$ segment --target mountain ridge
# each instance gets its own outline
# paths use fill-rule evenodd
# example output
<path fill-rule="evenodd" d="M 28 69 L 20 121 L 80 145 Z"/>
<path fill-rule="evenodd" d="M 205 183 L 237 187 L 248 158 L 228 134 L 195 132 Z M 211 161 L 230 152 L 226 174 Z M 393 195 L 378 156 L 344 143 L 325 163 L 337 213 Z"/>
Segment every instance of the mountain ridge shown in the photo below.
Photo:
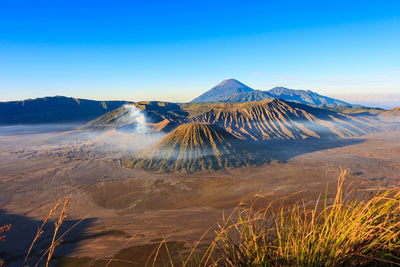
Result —
<path fill-rule="evenodd" d="M 360 136 L 369 133 L 376 132 L 378 129 L 370 119 L 359 118 L 297 103 L 287 101 L 280 99 L 273 99 L 260 101 L 239 103 L 231 107 L 223 108 L 214 108 L 209 111 L 189 119 L 194 122 L 211 123 L 219 125 L 237 137 L 242 139 L 265 140 L 278 139 L 282 140 L 295 139 L 297 140 L 311 137 L 322 138 L 338 138 Z"/>
<path fill-rule="evenodd" d="M 321 95 L 310 90 L 290 89 L 283 87 L 275 87 L 269 90 L 255 90 L 234 79 L 229 79 L 223 81 L 198 97 L 192 100 L 191 102 L 238 102 L 238 103 L 250 101 L 258 101 L 275 98 L 281 98 L 288 101 L 317 106 L 321 106 L 323 105 L 332 107 L 343 106 L 354 106 L 343 101 Z M 243 88 L 244 85 L 246 89 L 243 93 L 239 88 Z M 223 83 L 223 86 L 220 85 Z"/>
<path fill-rule="evenodd" d="M 143 102 L 133 104 L 138 107 L 146 118 L 146 123 L 149 129 L 166 133 L 170 132 L 180 125 L 186 123 L 205 123 L 216 124 L 240 139 L 257 140 L 302 140 L 308 138 L 332 138 L 355 137 L 379 131 L 379 127 L 384 127 L 385 123 L 375 116 L 369 115 L 362 115 L 354 116 L 329 110 L 279 99 L 266 100 L 240 103 L 193 103 L 175 104 L 160 102 Z M 122 106 L 121 108 L 107 114 L 87 124 L 87 129 L 95 129 L 118 128 L 133 125 L 134 121 L 124 118 L 128 115 Z"/>
<path fill-rule="evenodd" d="M 120 107 L 129 101 L 102 101 L 83 99 L 61 96 L 55 96 L 53 97 L 46 97 L 16 101 L 0 102 L 0 124 L 41 123 L 52 123 L 75 122 L 86 122 L 100 116 L 105 114 L 110 111 Z"/>
<path fill-rule="evenodd" d="M 379 131 L 388 125 L 373 116 L 353 116 L 329 110 L 279 99 L 264 100 L 240 103 L 186 103 L 182 104 L 148 101 L 133 104 L 146 118 L 143 122 L 154 132 L 162 131 L 167 135 L 156 144 L 145 150 L 123 156 L 121 162 L 124 166 L 159 172 L 184 172 L 191 173 L 200 171 L 221 170 L 245 166 L 262 164 L 272 159 L 282 144 L 287 144 L 336 143 L 342 138 L 353 137 L 358 137 Z M 134 129 L 135 120 L 127 120 L 128 108 L 124 106 L 103 116 L 88 125 L 94 127 L 108 125 L 104 130 Z"/>

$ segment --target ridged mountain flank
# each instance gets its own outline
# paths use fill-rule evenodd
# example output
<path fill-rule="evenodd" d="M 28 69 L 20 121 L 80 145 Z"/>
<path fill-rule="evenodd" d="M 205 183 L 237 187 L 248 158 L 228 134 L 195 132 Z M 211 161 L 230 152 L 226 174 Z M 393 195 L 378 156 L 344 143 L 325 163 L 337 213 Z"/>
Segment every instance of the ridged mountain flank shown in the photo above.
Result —
<path fill-rule="evenodd" d="M 240 139 L 267 140 L 286 140 L 293 139 L 298 140 L 311 137 L 320 138 L 326 137 L 335 138 L 361 136 L 365 134 L 378 131 L 378 122 L 370 118 L 356 117 L 296 103 L 285 101 L 281 99 L 274 99 L 254 102 L 248 102 L 225 107 L 216 107 L 198 116 L 191 118 L 192 122 L 210 123 L 218 125 Z"/>
<path fill-rule="evenodd" d="M 334 107 L 341 106 L 352 106 L 351 104 L 332 98 L 318 94 L 309 90 L 299 90 L 290 89 L 283 87 L 276 87 L 272 89 L 267 91 L 265 91 L 276 98 L 280 98 L 285 100 L 309 105 L 320 106 Z"/>
<path fill-rule="evenodd" d="M 254 90 L 254 91 L 236 94 L 230 96 L 226 98 L 224 102 L 228 102 L 239 103 L 254 101 L 260 101 L 274 98 L 274 96 L 269 93 L 265 91 L 258 90 Z"/>
<path fill-rule="evenodd" d="M 238 167 L 256 163 L 251 155 L 245 148 L 242 141 L 238 139 L 219 126 L 213 124 L 201 123 L 188 123 L 179 126 L 165 137 L 156 145 L 139 154 L 123 159 L 123 164 L 128 167 L 139 167 L 148 170 L 167 172 L 183 171 L 191 173 L 192 172 L 225 169 L 232 167 Z"/>
<path fill-rule="evenodd" d="M 180 125 L 187 123 L 203 123 L 216 124 L 239 139 L 248 140 L 300 140 L 308 138 L 332 138 L 357 137 L 376 132 L 388 126 L 382 118 L 375 116 L 355 116 L 325 109 L 313 107 L 280 99 L 261 100 L 242 103 L 200 103 L 178 104 L 159 102 L 142 102 L 134 104 L 146 118 L 145 123 L 150 130 L 158 132 L 170 133 Z M 135 121 L 124 106 L 101 117 L 86 126 L 94 129 L 106 127 L 125 130 L 135 127 Z"/>

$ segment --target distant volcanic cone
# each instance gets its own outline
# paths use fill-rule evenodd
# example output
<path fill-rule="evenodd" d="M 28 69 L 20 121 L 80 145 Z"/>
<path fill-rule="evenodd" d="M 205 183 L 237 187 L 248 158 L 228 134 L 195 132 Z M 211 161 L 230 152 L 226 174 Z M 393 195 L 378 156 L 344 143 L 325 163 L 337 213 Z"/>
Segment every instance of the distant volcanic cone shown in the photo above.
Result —
<path fill-rule="evenodd" d="M 123 159 L 123 164 L 128 167 L 139 167 L 148 170 L 167 172 L 185 171 L 190 173 L 205 170 L 218 170 L 233 167 L 238 167 L 256 163 L 252 156 L 244 146 L 242 141 L 238 139 L 219 126 L 213 124 L 199 123 L 188 123 L 179 126 L 156 145 L 149 149 L 137 155 Z"/>

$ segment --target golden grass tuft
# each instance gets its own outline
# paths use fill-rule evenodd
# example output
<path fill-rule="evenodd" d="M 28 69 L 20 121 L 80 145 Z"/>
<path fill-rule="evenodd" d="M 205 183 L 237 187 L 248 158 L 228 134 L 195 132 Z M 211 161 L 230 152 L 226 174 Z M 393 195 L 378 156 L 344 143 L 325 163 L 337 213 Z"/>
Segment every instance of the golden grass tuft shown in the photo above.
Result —
<path fill-rule="evenodd" d="M 43 233 L 43 228 L 49 219 L 52 214 L 58 209 L 59 205 L 59 203 L 56 203 L 54 207 L 50 210 L 47 216 L 44 220 L 40 227 L 39 227 L 35 236 L 29 248 L 24 260 L 24 263 L 26 263 L 32 250 L 34 245 L 38 239 L 44 232 Z"/>
<path fill-rule="evenodd" d="M 55 229 L 53 233 L 52 241 L 48 251 L 48 255 L 46 263 L 46 267 L 48 267 L 50 261 L 54 252 L 55 248 L 55 247 L 59 245 L 60 241 L 56 240 L 56 236 L 60 227 L 64 221 L 67 217 L 66 212 L 68 208 L 68 205 L 70 200 L 67 198 L 66 200 L 65 198 L 64 204 L 59 217 L 57 221 L 53 224 L 55 224 Z"/>
<path fill-rule="evenodd" d="M 323 202 L 318 199 L 312 207 L 300 202 L 288 208 L 272 209 L 270 205 L 263 209 L 255 209 L 253 205 L 239 205 L 233 213 L 219 224 L 215 239 L 203 255 L 192 251 L 187 259 L 176 265 L 191 266 L 378 266 L 400 266 L 400 189 L 396 188 L 383 191 L 376 191 L 372 195 L 359 198 L 355 189 L 345 190 L 344 183 L 346 172 L 342 171 L 338 180 L 336 195 L 332 203 L 328 204 L 327 191 Z"/>
<path fill-rule="evenodd" d="M 0 234 L 2 234 L 2 233 L 10 230 L 11 226 L 11 224 L 9 224 L 7 225 L 1 226 L 0 229 Z M 4 241 L 3 242 L 6 240 L 6 236 L 4 235 L 0 235 L 0 241 Z M 0 266 L 3 266 L 5 263 L 1 258 L 0 261 Z"/>
<path fill-rule="evenodd" d="M 47 259 L 45 265 L 48 266 L 53 255 L 55 249 L 61 242 L 61 238 L 75 226 L 82 221 L 82 220 L 77 223 L 64 233 L 64 234 L 57 238 L 56 237 L 59 229 L 67 217 L 66 213 L 68 209 L 69 202 L 69 198 L 64 199 L 64 204 L 57 221 L 55 223 L 55 229 L 53 233 L 52 240 L 48 249 L 44 252 L 35 266 L 39 266 L 43 258 L 47 255 Z M 45 225 L 48 221 L 52 215 L 58 208 L 61 205 L 57 202 L 54 207 L 51 209 L 41 225 L 38 229 L 36 234 L 28 249 L 27 253 L 24 259 L 24 267 L 29 265 L 25 265 L 28 261 L 34 246 L 37 241 L 42 235 L 44 233 L 43 229 Z M 0 234 L 5 231 L 7 231 L 11 228 L 11 224 L 0 227 Z M 0 236 L 0 241 L 5 241 L 5 236 Z M 0 259 L 0 266 L 2 266 L 6 263 Z"/>
<path fill-rule="evenodd" d="M 47 256 L 47 259 L 45 263 L 45 267 L 49 266 L 50 261 L 54 253 L 55 248 L 61 243 L 62 237 L 83 220 L 83 219 L 74 225 L 68 230 L 63 233 L 62 235 L 57 238 L 57 234 L 62 224 L 67 217 L 66 213 L 68 209 L 70 198 L 65 198 L 63 206 L 57 220 L 54 222 L 55 228 L 53 233 L 51 242 L 49 246 L 45 252 L 41 256 L 35 265 L 35 267 L 40 265 L 42 260 Z M 30 246 L 24 259 L 24 264 L 28 262 L 30 255 L 35 244 L 40 237 L 44 233 L 43 229 L 45 225 L 48 221 L 52 215 L 59 207 L 61 203 L 56 203 L 54 207 L 51 209 L 41 225 L 38 229 L 36 234 Z"/>
<path fill-rule="evenodd" d="M 9 231 L 11 227 L 11 224 L 6 225 L 2 226 L 0 228 L 0 234 L 4 232 Z M 6 237 L 7 236 L 4 235 L 0 236 L 0 241 L 5 241 Z"/>

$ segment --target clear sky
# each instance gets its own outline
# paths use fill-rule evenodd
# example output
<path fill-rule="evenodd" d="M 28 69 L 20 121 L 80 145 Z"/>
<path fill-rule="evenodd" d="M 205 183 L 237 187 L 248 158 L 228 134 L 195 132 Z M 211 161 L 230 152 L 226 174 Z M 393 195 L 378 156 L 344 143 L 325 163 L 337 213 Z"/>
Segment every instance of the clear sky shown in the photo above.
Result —
<path fill-rule="evenodd" d="M 269 89 L 275 86 L 284 86 L 296 89 L 309 89 L 322 94 L 347 99 L 361 99 L 366 96 L 371 101 L 386 99 L 400 102 L 400 1 L 337 0 L 333 1 L 284 1 L 228 0 L 143 1 L 99 0 L 94 1 L 74 0 L 0 0 L 0 101 L 59 95 L 96 99 L 151 100 L 186 101 L 192 99 L 226 78 L 235 78 L 255 89 Z"/>

